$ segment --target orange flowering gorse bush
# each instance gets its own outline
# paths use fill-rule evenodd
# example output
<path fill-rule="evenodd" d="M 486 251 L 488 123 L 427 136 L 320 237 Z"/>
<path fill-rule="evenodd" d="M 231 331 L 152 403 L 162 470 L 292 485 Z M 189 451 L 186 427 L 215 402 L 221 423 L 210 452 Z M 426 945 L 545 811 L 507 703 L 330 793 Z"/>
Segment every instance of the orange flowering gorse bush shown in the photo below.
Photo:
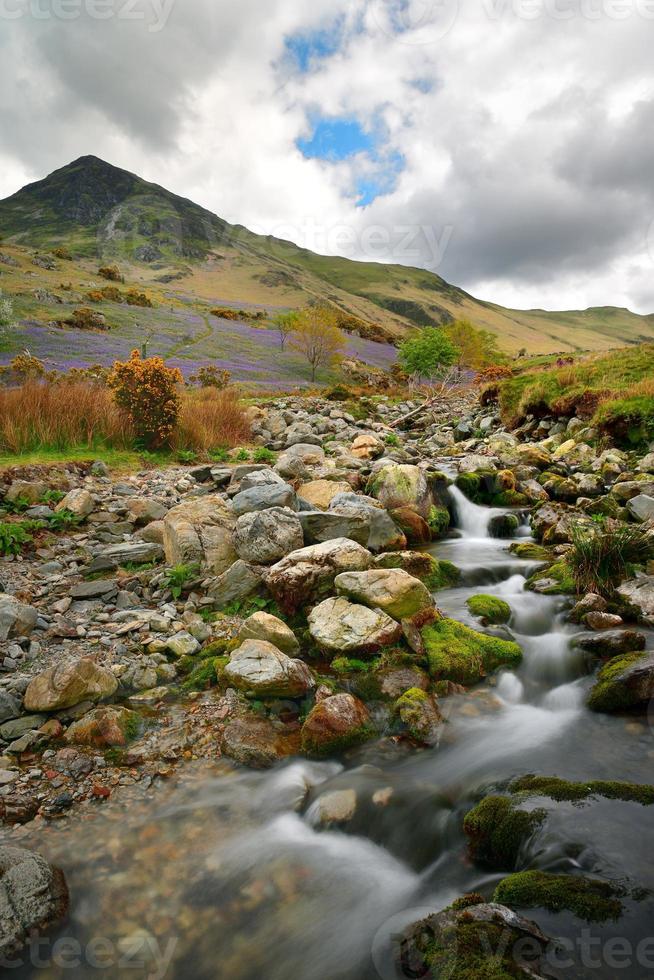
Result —
<path fill-rule="evenodd" d="M 179 420 L 181 399 L 178 387 L 184 383 L 180 370 L 167 367 L 162 359 L 158 357 L 143 359 L 139 351 L 133 350 L 127 362 L 115 362 L 107 383 L 114 393 L 116 403 L 128 416 L 140 442 L 148 449 L 156 449 L 168 443 Z"/>

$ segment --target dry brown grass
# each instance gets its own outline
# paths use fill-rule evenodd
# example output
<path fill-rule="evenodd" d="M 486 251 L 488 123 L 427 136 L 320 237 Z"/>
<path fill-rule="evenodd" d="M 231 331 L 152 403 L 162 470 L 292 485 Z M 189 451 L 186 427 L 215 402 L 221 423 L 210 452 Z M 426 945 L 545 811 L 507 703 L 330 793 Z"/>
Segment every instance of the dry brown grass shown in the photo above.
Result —
<path fill-rule="evenodd" d="M 216 447 L 232 448 L 248 442 L 251 436 L 251 428 L 243 405 L 238 396 L 237 392 L 230 388 L 219 390 L 210 388 L 185 391 L 182 401 L 180 421 L 173 438 L 173 449 L 192 449 L 203 454 Z"/>
<path fill-rule="evenodd" d="M 92 447 L 101 443 L 114 448 L 129 448 L 133 443 L 133 434 L 127 420 L 115 405 L 110 391 L 102 386 L 86 382 L 51 384 L 28 381 L 22 386 L 0 390 L 0 450 L 10 453 L 26 452 L 45 448 L 61 450 L 76 446 Z"/>
<path fill-rule="evenodd" d="M 54 384 L 29 381 L 19 387 L 0 389 L 0 453 L 17 454 L 43 450 L 65 450 L 75 448 L 97 448 L 134 449 L 134 432 L 125 414 L 118 409 L 109 388 L 89 382 L 58 383 Z M 173 450 L 193 450 L 202 455 L 219 446 L 230 448 L 249 442 L 251 431 L 245 408 L 234 390 L 201 389 L 183 391 L 180 422 L 172 437 Z"/>

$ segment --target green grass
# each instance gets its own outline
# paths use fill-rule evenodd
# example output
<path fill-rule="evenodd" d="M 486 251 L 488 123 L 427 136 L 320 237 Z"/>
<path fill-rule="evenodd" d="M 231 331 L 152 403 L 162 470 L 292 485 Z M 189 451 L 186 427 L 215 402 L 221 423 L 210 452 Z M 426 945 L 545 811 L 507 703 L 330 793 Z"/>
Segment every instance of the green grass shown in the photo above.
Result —
<path fill-rule="evenodd" d="M 638 567 L 644 565 L 650 558 L 654 558 L 654 544 L 644 529 L 639 526 L 598 518 L 592 526 L 577 525 L 571 530 L 572 548 L 565 554 L 565 560 L 579 595 L 591 592 L 610 598 L 616 587 L 625 579 L 631 576 Z"/>
<path fill-rule="evenodd" d="M 103 461 L 110 469 L 125 472 L 141 469 L 145 466 L 167 466 L 175 462 L 175 454 L 164 452 L 154 454 L 128 450 L 118 450 L 99 447 L 90 450 L 87 445 L 63 450 L 45 448 L 19 454 L 0 454 L 0 468 L 33 465 L 47 465 L 59 463 Z"/>
<path fill-rule="evenodd" d="M 571 366 L 522 373 L 501 383 L 499 387 L 499 401 L 502 418 L 507 425 L 514 426 L 521 423 L 530 412 L 536 415 L 554 414 L 571 415 L 580 412 L 606 429 L 625 413 L 633 415 L 631 427 L 639 427 L 648 411 L 651 420 L 654 403 L 654 392 L 628 391 L 633 387 L 651 380 L 654 369 L 654 343 L 645 343 L 637 347 L 620 349 L 605 355 L 588 357 Z"/>

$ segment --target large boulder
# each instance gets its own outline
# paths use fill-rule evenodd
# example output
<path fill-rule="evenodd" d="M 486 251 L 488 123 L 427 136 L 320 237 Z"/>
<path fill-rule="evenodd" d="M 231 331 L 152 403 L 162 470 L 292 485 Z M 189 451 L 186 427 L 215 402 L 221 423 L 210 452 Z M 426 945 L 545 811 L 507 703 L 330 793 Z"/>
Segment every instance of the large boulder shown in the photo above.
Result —
<path fill-rule="evenodd" d="M 333 652 L 352 653 L 373 653 L 384 647 L 397 643 L 402 635 L 401 626 L 392 618 L 379 610 L 374 610 L 362 605 L 352 603 L 343 597 L 327 599 L 312 609 L 308 616 L 309 630 L 312 637 L 320 647 Z"/>
<path fill-rule="evenodd" d="M 264 565 L 278 561 L 291 552 L 302 548 L 304 542 L 303 527 L 296 512 L 288 508 L 272 508 L 267 510 L 252 512 L 240 516 L 237 520 L 233 538 L 235 550 L 240 558 L 255 564 Z"/>
<path fill-rule="evenodd" d="M 89 658 L 61 663 L 35 676 L 29 684 L 25 693 L 24 706 L 27 711 L 42 712 L 51 712 L 72 707 L 85 701 L 97 702 L 113 696 L 118 687 L 118 681 L 113 672 L 99 665 Z"/>
<path fill-rule="evenodd" d="M 63 873 L 49 864 L 41 855 L 22 848 L 3 845 L 0 849 L 0 958 L 7 964 L 37 934 L 50 929 L 64 920 L 68 912 L 69 896 Z"/>
<path fill-rule="evenodd" d="M 406 536 L 378 501 L 371 497 L 349 492 L 339 494 L 331 500 L 329 512 L 346 516 L 358 516 L 363 518 L 367 521 L 369 529 L 368 539 L 365 545 L 369 550 L 376 553 L 380 552 L 402 550 L 407 546 Z"/>
<path fill-rule="evenodd" d="M 265 483 L 240 492 L 232 499 L 232 506 L 234 513 L 238 516 L 253 512 L 266 510 L 272 508 L 286 508 L 297 509 L 297 505 L 295 492 L 289 484 L 283 483 Z"/>
<path fill-rule="evenodd" d="M 260 611 L 248 617 L 243 624 L 239 633 L 239 639 L 242 643 L 247 640 L 252 639 L 267 641 L 287 655 L 296 657 L 300 651 L 300 645 L 293 631 L 281 620 L 270 614 Z"/>
<path fill-rule="evenodd" d="M 8 595 L 0 595 L 0 640 L 6 640 L 14 637 L 29 636 L 37 624 L 39 614 L 35 608 L 19 601 L 15 597 Z"/>
<path fill-rule="evenodd" d="M 364 516 L 353 514 L 342 514 L 335 511 L 317 511 L 300 512 L 299 516 L 305 539 L 309 543 L 318 543 L 339 538 L 349 538 L 366 547 L 370 536 L 370 523 Z"/>
<path fill-rule="evenodd" d="M 400 569 L 373 569 L 361 572 L 349 572 L 338 575 L 335 580 L 337 594 L 344 595 L 373 609 L 380 609 L 388 615 L 397 620 L 408 619 L 424 609 L 432 608 L 434 604 L 431 594 L 423 582 Z"/>
<path fill-rule="evenodd" d="M 7 502 L 14 503 L 21 501 L 31 504 L 37 504 L 43 499 L 48 490 L 48 485 L 42 481 L 13 480 L 6 493 L 5 498 Z"/>
<path fill-rule="evenodd" d="M 220 574 L 230 567 L 237 557 L 232 540 L 236 519 L 226 502 L 220 496 L 212 495 L 189 500 L 170 510 L 164 518 L 164 546 L 167 563 L 171 565 L 200 563 L 216 574 Z"/>
<path fill-rule="evenodd" d="M 318 597 L 330 589 L 336 576 L 341 572 L 368 569 L 372 562 L 372 555 L 362 546 L 347 538 L 339 538 L 319 544 L 310 546 L 291 553 L 263 573 L 266 586 L 283 609 L 293 612 L 310 600 Z"/>
<path fill-rule="evenodd" d="M 641 575 L 635 578 L 625 581 L 618 587 L 617 592 L 637 614 L 642 621 L 650 626 L 654 626 L 654 575 Z"/>
<path fill-rule="evenodd" d="M 225 678 L 236 688 L 261 697 L 302 697 L 315 686 L 311 671 L 303 661 L 289 657 L 266 640 L 246 640 L 233 654 L 224 671 Z"/>
<path fill-rule="evenodd" d="M 316 510 L 326 511 L 329 507 L 332 501 L 338 494 L 350 492 L 352 488 L 349 483 L 330 480 L 320 479 L 301 484 L 298 490 L 299 497 L 310 504 Z"/>
<path fill-rule="evenodd" d="M 654 522 L 654 497 L 643 493 L 635 496 L 627 501 L 626 506 L 629 513 L 634 519 L 640 522 Z"/>
<path fill-rule="evenodd" d="M 426 476 L 422 469 L 415 465 L 392 463 L 382 463 L 373 473 L 369 485 L 368 492 L 388 510 L 409 507 L 427 520 L 433 503 Z"/>
<path fill-rule="evenodd" d="M 350 694 L 342 693 L 321 700 L 310 712 L 302 728 L 302 749 L 306 754 L 316 757 L 323 757 L 341 752 L 374 736 L 374 730 L 369 712 L 362 702 Z"/>

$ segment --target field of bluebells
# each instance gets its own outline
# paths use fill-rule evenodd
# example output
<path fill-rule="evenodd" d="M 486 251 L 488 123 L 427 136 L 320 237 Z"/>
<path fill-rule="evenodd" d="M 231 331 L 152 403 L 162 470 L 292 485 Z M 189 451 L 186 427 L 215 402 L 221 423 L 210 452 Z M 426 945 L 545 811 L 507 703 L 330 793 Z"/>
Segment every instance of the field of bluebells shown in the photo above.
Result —
<path fill-rule="evenodd" d="M 162 356 L 170 366 L 178 367 L 187 378 L 204 365 L 213 365 L 231 372 L 234 380 L 272 388 L 281 388 L 308 385 L 310 381 L 309 367 L 299 354 L 291 351 L 281 352 L 277 333 L 263 325 L 254 327 L 247 323 L 222 320 L 191 310 L 155 308 L 133 310 L 115 306 L 106 308 L 107 319 L 113 328 L 106 332 L 94 332 L 43 325 L 25 319 L 0 350 L 0 364 L 6 364 L 18 353 L 26 351 L 43 361 L 47 369 L 62 371 L 98 364 L 109 367 L 117 360 L 125 360 L 133 349 L 147 343 L 147 354 Z M 347 335 L 346 355 L 356 357 L 375 367 L 388 369 L 397 357 L 394 347 Z M 331 380 L 330 372 L 322 372 L 321 381 Z"/>

